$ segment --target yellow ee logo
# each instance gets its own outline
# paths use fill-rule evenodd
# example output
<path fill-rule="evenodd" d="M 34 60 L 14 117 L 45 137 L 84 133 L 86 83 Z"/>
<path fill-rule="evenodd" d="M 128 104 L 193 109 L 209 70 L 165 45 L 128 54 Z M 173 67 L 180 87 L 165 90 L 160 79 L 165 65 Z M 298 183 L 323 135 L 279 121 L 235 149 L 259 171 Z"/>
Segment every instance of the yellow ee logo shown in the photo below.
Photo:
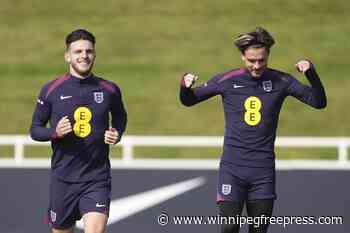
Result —
<path fill-rule="evenodd" d="M 91 126 L 89 122 L 91 121 L 92 117 L 92 112 L 86 107 L 78 107 L 74 112 L 74 117 L 75 123 L 73 127 L 74 134 L 79 137 L 83 138 L 88 136 L 91 132 Z"/>
<path fill-rule="evenodd" d="M 244 108 L 245 106 L 246 111 L 244 115 L 244 119 L 247 124 L 251 126 L 254 126 L 258 124 L 261 120 L 261 115 L 260 110 L 262 106 L 262 103 L 260 99 L 254 96 L 251 96 L 246 99 L 244 103 Z"/>

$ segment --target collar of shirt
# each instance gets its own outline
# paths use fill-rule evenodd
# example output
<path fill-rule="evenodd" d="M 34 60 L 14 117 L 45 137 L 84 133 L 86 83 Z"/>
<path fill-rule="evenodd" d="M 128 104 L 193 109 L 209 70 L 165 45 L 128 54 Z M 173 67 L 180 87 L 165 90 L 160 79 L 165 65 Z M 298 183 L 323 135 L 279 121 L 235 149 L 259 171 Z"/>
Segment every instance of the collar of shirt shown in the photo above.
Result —
<path fill-rule="evenodd" d="M 70 78 L 69 80 L 72 82 L 77 83 L 83 84 L 86 83 L 90 83 L 94 81 L 94 75 L 92 74 L 91 73 L 88 77 L 84 78 L 80 78 L 75 76 L 71 74 L 69 74 Z"/>

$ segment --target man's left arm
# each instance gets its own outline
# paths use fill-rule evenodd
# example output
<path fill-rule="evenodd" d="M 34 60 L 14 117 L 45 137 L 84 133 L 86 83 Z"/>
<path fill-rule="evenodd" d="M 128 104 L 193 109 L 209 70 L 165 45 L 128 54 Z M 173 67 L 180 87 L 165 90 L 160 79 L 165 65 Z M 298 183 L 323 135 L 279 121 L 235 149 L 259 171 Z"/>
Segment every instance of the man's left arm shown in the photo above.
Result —
<path fill-rule="evenodd" d="M 301 101 L 315 108 L 320 109 L 325 108 L 327 104 L 327 100 L 325 90 L 313 64 L 307 60 L 300 60 L 296 65 L 296 67 L 299 72 L 304 74 L 310 83 L 312 87 L 301 84 L 298 80 L 293 78 L 291 83 L 288 88 L 288 94 L 292 95 Z"/>
<path fill-rule="evenodd" d="M 127 115 L 122 99 L 122 95 L 120 90 L 116 85 L 115 87 L 116 89 L 114 93 L 112 93 L 111 109 L 112 121 L 112 125 L 109 130 L 108 129 L 105 133 L 105 142 L 108 144 L 115 144 L 119 142 L 126 128 L 127 122 Z"/>

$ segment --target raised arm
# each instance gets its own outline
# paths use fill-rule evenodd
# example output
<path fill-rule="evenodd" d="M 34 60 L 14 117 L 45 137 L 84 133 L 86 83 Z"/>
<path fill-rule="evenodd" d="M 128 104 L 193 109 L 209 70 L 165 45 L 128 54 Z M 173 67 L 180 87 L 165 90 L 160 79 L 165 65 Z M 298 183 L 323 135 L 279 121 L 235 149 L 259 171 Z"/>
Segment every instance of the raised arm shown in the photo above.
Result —
<path fill-rule="evenodd" d="M 220 94 L 220 87 L 216 80 L 216 77 L 213 78 L 205 84 L 199 87 L 193 88 L 192 87 L 197 79 L 199 77 L 191 73 L 186 73 L 183 77 L 181 81 L 180 90 L 180 100 L 183 105 L 187 106 L 191 106 L 208 99 L 213 96 Z"/>
<path fill-rule="evenodd" d="M 325 108 L 327 104 L 327 100 L 325 90 L 319 77 L 313 65 L 310 61 L 306 60 L 300 60 L 296 65 L 297 70 L 305 75 L 312 87 L 305 85 L 301 84 L 299 81 L 293 78 L 288 88 L 288 94 L 293 96 L 303 102 L 317 109 Z"/>

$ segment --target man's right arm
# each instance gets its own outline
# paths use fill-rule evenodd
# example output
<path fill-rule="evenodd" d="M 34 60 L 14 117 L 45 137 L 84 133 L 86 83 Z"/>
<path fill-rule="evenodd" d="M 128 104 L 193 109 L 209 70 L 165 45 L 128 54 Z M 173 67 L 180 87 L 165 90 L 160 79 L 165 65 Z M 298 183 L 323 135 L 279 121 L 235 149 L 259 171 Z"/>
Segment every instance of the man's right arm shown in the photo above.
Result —
<path fill-rule="evenodd" d="M 208 99 L 218 94 L 220 94 L 220 89 L 215 77 L 206 83 L 202 86 L 194 88 L 192 88 L 194 82 L 199 78 L 193 74 L 189 73 L 185 74 L 181 81 L 180 92 L 180 100 L 183 105 L 187 106 L 191 106 Z"/>
<path fill-rule="evenodd" d="M 47 128 L 46 126 L 48 121 L 49 121 L 51 114 L 51 105 L 48 101 L 46 97 L 46 87 L 44 86 L 41 91 L 37 100 L 37 103 L 32 117 L 32 121 L 30 129 L 30 134 L 33 140 L 42 141 L 48 141 L 57 138 L 56 129 L 54 128 Z"/>

